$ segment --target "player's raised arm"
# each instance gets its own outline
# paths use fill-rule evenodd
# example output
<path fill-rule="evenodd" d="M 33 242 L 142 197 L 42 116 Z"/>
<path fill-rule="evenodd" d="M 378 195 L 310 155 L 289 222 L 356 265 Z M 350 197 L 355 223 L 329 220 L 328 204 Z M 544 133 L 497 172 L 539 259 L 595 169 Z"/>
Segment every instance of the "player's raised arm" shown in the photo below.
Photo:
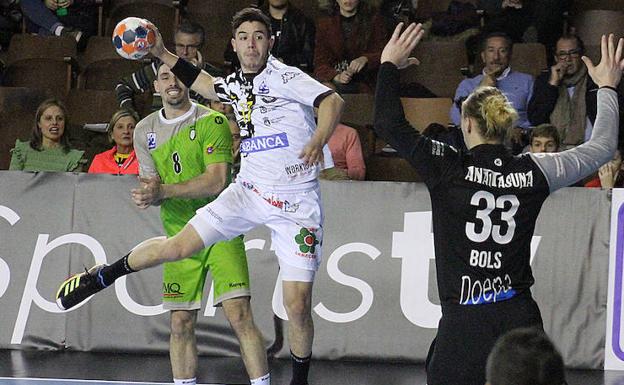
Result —
<path fill-rule="evenodd" d="M 415 144 L 417 132 L 406 120 L 400 99 L 400 76 L 399 69 L 418 63 L 417 59 L 409 56 L 422 37 L 423 33 L 422 25 L 411 23 L 402 33 L 403 23 L 399 23 L 395 29 L 390 39 L 383 50 L 381 56 L 381 64 L 378 75 L 375 99 L 374 128 L 376 133 L 407 159 Z"/>
<path fill-rule="evenodd" d="M 156 39 L 154 44 L 150 50 L 150 53 L 169 66 L 174 74 L 189 88 L 208 99 L 214 100 L 218 100 L 214 87 L 214 79 L 211 75 L 192 64 L 180 58 L 165 47 L 162 37 L 156 26 L 150 23 L 150 27 L 156 32 Z"/>
<path fill-rule="evenodd" d="M 603 35 L 601 41 L 601 60 L 599 64 L 594 66 L 590 59 L 584 56 L 583 60 L 587 66 L 588 72 L 592 79 L 599 87 L 597 101 L 597 115 L 590 139 L 579 146 L 560 153 L 531 155 L 535 162 L 539 165 L 547 179 L 551 191 L 567 186 L 597 171 L 600 166 L 613 158 L 617 146 L 619 118 L 618 111 L 618 101 L 616 88 L 621 79 L 624 68 L 623 52 L 624 48 L 624 39 L 620 38 L 616 47 L 614 35 L 610 34 L 608 38 Z"/>

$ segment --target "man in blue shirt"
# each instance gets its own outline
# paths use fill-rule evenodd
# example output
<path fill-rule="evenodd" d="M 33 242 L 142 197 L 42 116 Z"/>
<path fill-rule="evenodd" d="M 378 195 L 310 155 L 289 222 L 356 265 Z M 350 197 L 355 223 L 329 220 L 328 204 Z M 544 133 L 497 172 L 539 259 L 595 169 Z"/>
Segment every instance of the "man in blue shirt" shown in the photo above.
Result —
<path fill-rule="evenodd" d="M 527 105 L 532 96 L 534 79 L 531 75 L 519 72 L 513 71 L 509 65 L 511 60 L 512 50 L 512 40 L 503 33 L 496 32 L 486 36 L 482 45 L 481 58 L 485 64 L 483 73 L 472 78 L 463 80 L 458 86 L 450 113 L 452 122 L 456 125 L 460 126 L 461 115 L 459 107 L 465 98 L 480 86 L 491 86 L 499 88 L 507 97 L 520 116 L 515 126 L 521 128 L 515 130 L 513 137 L 517 139 L 523 130 L 529 129 L 530 125 L 527 116 Z"/>

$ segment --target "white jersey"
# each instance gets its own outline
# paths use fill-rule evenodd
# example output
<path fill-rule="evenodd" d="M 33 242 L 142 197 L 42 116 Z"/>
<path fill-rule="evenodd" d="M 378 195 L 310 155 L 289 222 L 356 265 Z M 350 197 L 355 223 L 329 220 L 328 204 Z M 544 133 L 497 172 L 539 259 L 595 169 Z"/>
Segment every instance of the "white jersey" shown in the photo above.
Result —
<path fill-rule="evenodd" d="M 270 55 L 263 70 L 252 78 L 243 74 L 240 70 L 226 77 L 215 79 L 215 91 L 223 103 L 232 105 L 241 133 L 241 168 L 238 178 L 266 186 L 275 191 L 308 190 L 315 187 L 320 169 L 334 167 L 328 147 L 324 147 L 324 165 L 307 165 L 298 157 L 316 129 L 313 109 L 315 101 L 321 96 L 334 92 L 329 88 L 324 86 L 296 67 L 287 66 Z"/>

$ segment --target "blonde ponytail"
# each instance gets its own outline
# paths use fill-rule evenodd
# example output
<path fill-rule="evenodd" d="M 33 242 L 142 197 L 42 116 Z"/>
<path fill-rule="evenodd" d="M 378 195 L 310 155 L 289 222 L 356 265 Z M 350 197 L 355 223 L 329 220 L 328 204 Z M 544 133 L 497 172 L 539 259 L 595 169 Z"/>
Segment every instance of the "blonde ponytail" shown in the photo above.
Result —
<path fill-rule="evenodd" d="M 497 88 L 491 87 L 481 87 L 473 92 L 464 103 L 462 111 L 466 116 L 476 119 L 480 132 L 484 139 L 488 140 L 495 139 L 503 140 L 505 135 L 509 129 L 513 127 L 519 115 L 504 95 Z"/>

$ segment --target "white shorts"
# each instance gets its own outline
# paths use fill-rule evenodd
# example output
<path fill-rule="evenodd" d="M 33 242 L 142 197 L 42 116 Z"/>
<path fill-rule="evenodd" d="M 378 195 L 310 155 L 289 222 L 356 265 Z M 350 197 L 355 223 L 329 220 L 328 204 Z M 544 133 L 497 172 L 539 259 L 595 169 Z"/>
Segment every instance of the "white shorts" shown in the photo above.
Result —
<path fill-rule="evenodd" d="M 213 239 L 215 228 L 226 240 L 248 232 L 256 226 L 264 224 L 271 230 L 272 244 L 281 267 L 285 263 L 291 267 L 316 272 L 321 261 L 322 229 L 323 217 L 319 187 L 306 192 L 280 193 L 261 190 L 256 186 L 239 178 L 236 183 L 231 184 L 213 201 L 197 211 L 195 215 L 189 222 L 202 238 L 206 246 L 223 239 Z M 313 281 L 313 274 L 309 279 Z M 285 265 L 283 270 L 287 270 Z"/>

